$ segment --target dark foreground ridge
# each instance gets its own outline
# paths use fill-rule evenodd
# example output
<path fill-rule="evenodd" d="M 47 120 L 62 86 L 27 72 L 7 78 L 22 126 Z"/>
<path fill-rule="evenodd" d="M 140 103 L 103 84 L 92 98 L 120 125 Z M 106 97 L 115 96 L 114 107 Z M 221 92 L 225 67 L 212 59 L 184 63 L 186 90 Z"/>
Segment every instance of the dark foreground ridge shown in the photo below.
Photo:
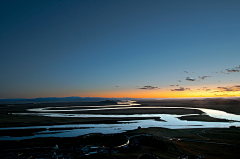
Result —
<path fill-rule="evenodd" d="M 68 137 L 60 138 L 56 137 L 50 138 L 38 138 L 16 141 L 0 141 L 1 147 L 0 158 L 16 158 L 20 159 L 37 158 L 51 159 L 55 158 L 62 159 L 88 158 L 117 159 L 123 158 L 128 159 L 137 158 L 142 159 L 147 158 L 158 159 L 179 159 L 188 157 L 190 159 L 196 159 L 211 158 L 215 159 L 224 158 L 237 158 L 239 147 L 240 149 L 240 131 L 238 128 L 216 129 L 178 129 L 154 128 L 148 128 L 144 129 L 138 126 L 138 129 L 118 134 L 91 134 L 74 137 Z"/>

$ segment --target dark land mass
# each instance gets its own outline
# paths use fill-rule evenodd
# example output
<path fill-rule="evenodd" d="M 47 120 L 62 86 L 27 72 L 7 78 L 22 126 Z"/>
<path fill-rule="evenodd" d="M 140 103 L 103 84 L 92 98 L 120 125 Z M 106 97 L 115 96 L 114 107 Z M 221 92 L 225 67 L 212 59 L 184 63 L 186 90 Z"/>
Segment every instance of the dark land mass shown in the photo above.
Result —
<path fill-rule="evenodd" d="M 164 121 L 159 118 L 161 117 L 130 117 L 126 118 L 122 117 L 118 118 L 114 118 L 104 117 L 106 118 L 99 117 L 89 118 L 69 117 L 47 117 L 43 116 L 23 115 L 11 115 L 13 114 L 8 115 L 4 114 L 0 114 L 0 127 L 11 127 L 30 126 L 43 126 L 58 125 L 77 124 L 114 124 L 118 122 L 119 121 L 141 120 L 149 119 L 153 119 L 159 121 Z"/>
<path fill-rule="evenodd" d="M 209 159 L 221 159 L 238 158 L 240 143 L 240 131 L 238 128 L 232 129 L 227 128 L 189 129 L 169 129 L 152 127 L 154 128 L 142 128 L 125 132 L 126 133 L 108 135 L 100 134 L 92 134 L 75 137 L 57 138 L 39 138 L 16 141 L 0 141 L 1 148 L 0 151 L 1 158 L 9 157 L 17 155 L 23 158 L 26 157 L 39 158 L 48 156 L 53 157 L 55 151 L 55 156 L 60 155 L 67 157 L 78 158 L 121 159 L 123 158 L 128 159 L 136 159 L 141 155 L 145 153 L 163 159 L 175 159 L 181 156 L 188 156 L 191 158 L 195 159 L 200 156 Z M 130 141 L 128 147 L 115 147 L 127 143 L 128 138 Z M 85 154 L 94 151 L 98 153 L 85 156 Z M 53 148 L 58 144 L 58 148 Z"/>
<path fill-rule="evenodd" d="M 232 120 L 223 119 L 215 118 L 211 117 L 207 115 L 187 115 L 189 116 L 185 116 L 177 117 L 181 120 L 194 121 L 198 121 L 213 122 L 235 122 Z"/>
<path fill-rule="evenodd" d="M 104 102 L 61 102 L 43 103 L 33 103 L 15 104 L 0 104 L 0 112 L 3 113 L 25 113 L 30 112 L 26 110 L 29 109 L 38 108 L 53 107 L 58 107 L 75 106 L 100 106 L 109 105 L 114 103 L 115 104 L 117 103 L 115 102 L 112 103 L 103 101 Z"/>
<path fill-rule="evenodd" d="M 28 158 L 32 156 L 32 158 L 56 157 L 56 155 L 61 155 L 65 157 L 81 158 L 128 159 L 136 158 L 145 153 L 156 156 L 161 159 L 175 159 L 181 156 L 185 155 L 195 159 L 197 155 L 202 156 L 208 159 L 220 159 L 239 158 L 240 140 L 240 132 L 239 128 L 223 128 L 189 129 L 170 129 L 153 127 L 151 128 L 142 128 L 115 135 L 92 134 L 76 137 L 64 138 L 38 138 L 16 141 L 0 141 L 0 158 L 18 158 L 16 157 Z M 53 107 L 80 106 L 96 106 L 115 105 L 108 100 L 107 102 L 68 102 L 46 103 L 9 104 L 0 105 L 0 127 L 23 126 L 52 125 L 91 123 L 115 123 L 122 120 L 151 119 L 149 117 L 145 118 L 89 118 L 59 117 L 58 118 L 28 115 L 13 115 L 13 113 L 29 113 L 28 109 L 34 108 Z M 138 103 L 143 104 L 138 107 L 147 106 L 185 107 L 198 108 L 206 108 L 220 110 L 235 114 L 240 114 L 240 104 L 239 97 L 235 99 L 208 99 L 194 100 L 190 99 L 160 100 L 139 100 Z M 178 108 L 170 109 L 165 108 L 161 109 L 149 108 L 151 109 L 140 108 L 142 109 L 103 110 L 99 111 L 95 110 L 74 112 L 80 113 L 117 114 L 148 114 L 153 113 L 162 114 L 202 114 L 202 111 Z M 26 129 L 14 131 L 15 130 L 0 130 L 1 136 L 15 136 L 30 135 L 46 129 L 40 129 Z M 179 117 L 184 120 L 209 121 L 224 121 L 221 119 L 217 119 L 204 115 L 194 115 L 190 116 Z M 126 143 L 127 139 L 131 139 L 129 145 L 124 148 L 116 148 L 115 146 Z M 83 149 L 93 146 L 98 146 L 97 150 L 90 149 L 85 153 Z M 97 151 L 98 153 L 87 156 L 83 154 L 90 152 Z M 59 149 L 54 149 L 55 144 L 59 145 Z M 55 130 L 63 130 L 60 128 L 52 129 Z M 157 120 L 162 120 L 158 118 L 151 118 Z M 68 128 L 64 128 L 66 131 Z"/>
<path fill-rule="evenodd" d="M 78 111 L 61 111 L 61 113 L 81 114 L 100 114 L 109 115 L 114 114 L 123 115 L 140 114 L 174 114 L 178 115 L 191 114 L 202 114 L 203 112 L 199 110 L 190 109 L 176 108 L 160 108 L 162 109 L 156 108 L 130 108 L 126 109 L 122 108 L 124 109 L 116 109 L 100 110 L 96 110 Z"/>
<path fill-rule="evenodd" d="M 141 106 L 156 106 L 175 107 L 182 107 L 201 108 L 206 108 L 210 109 L 221 110 L 230 113 L 240 115 L 240 98 L 236 98 L 206 98 L 200 99 L 202 98 L 196 99 L 172 99 L 154 100 L 138 100 L 137 102 L 141 104 Z"/>

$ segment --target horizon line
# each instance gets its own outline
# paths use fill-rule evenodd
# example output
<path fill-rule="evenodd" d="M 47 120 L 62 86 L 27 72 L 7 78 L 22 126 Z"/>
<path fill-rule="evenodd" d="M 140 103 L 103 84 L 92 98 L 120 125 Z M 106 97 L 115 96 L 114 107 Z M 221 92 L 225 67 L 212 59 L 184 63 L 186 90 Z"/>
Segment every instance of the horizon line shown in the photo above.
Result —
<path fill-rule="evenodd" d="M 0 98 L 0 100 L 11 100 L 16 99 L 14 100 L 21 99 L 29 100 L 38 99 L 45 99 L 50 98 L 55 99 L 53 98 L 57 99 L 70 98 L 100 98 L 104 99 L 109 98 L 115 99 L 113 98 L 118 99 L 124 98 L 139 99 L 178 99 L 189 98 L 187 99 L 192 98 L 240 98 L 240 96 L 236 96 L 220 97 L 164 97 L 166 98 L 162 97 L 164 98 L 158 97 L 151 97 L 153 98 L 145 97 L 147 98 L 143 97 L 138 97 L 140 98 L 132 97 L 89 97 L 73 96 L 68 96 L 64 97 L 44 97 L 28 98 Z"/>

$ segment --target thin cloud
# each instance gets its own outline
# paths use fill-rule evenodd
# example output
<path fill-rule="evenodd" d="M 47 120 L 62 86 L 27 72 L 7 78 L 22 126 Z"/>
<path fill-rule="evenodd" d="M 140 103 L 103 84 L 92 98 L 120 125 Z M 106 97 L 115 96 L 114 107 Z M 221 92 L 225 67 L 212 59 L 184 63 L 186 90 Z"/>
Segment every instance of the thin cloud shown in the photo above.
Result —
<path fill-rule="evenodd" d="M 225 69 L 229 72 L 240 72 L 238 69 Z"/>
<path fill-rule="evenodd" d="M 240 64 L 239 66 L 234 68 L 229 69 L 225 69 L 228 70 L 226 71 L 231 73 L 234 72 L 240 72 Z"/>
<path fill-rule="evenodd" d="M 232 91 L 234 90 L 230 87 L 216 87 L 222 91 Z"/>
<path fill-rule="evenodd" d="M 203 77 L 199 76 L 197 77 L 203 80 L 208 77 L 212 77 L 210 76 L 201 76 Z"/>
<path fill-rule="evenodd" d="M 150 86 L 145 86 L 141 88 L 137 88 L 139 89 L 150 90 L 156 90 L 161 88 Z"/>
<path fill-rule="evenodd" d="M 236 91 L 240 91 L 240 86 L 238 85 L 233 86 L 221 87 L 217 87 L 219 90 L 223 92 L 228 91 L 234 91 L 232 92 Z"/>
<path fill-rule="evenodd" d="M 213 94 L 216 96 L 221 97 L 225 97 L 230 95 L 227 94 L 223 94 L 217 95 L 219 94 Z"/>
<path fill-rule="evenodd" d="M 197 79 L 188 77 L 185 79 L 188 81 L 195 81 Z"/>
<path fill-rule="evenodd" d="M 171 91 L 181 91 L 190 90 L 190 88 L 179 87 L 181 88 L 177 89 L 171 89 Z"/>
<path fill-rule="evenodd" d="M 222 92 L 220 91 L 212 91 L 211 93 Z"/>

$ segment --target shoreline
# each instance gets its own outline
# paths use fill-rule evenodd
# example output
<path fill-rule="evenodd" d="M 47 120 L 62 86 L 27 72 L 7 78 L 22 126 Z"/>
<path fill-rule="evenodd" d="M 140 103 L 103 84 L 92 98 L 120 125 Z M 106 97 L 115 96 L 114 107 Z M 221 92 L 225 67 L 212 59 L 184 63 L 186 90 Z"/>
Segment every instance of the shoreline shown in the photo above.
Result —
<path fill-rule="evenodd" d="M 51 117 L 39 116 L 23 115 L 19 115 L 13 116 L 15 115 L 10 115 L 10 118 L 14 118 L 14 119 L 19 121 L 18 123 L 14 122 L 12 122 L 12 119 L 6 119 L 7 118 L 5 117 L 9 115 L 3 116 L 5 115 L 1 115 L 0 114 L 1 118 L 5 118 L 5 120 L 6 121 L 0 121 L 0 128 L 20 127 L 42 126 L 64 125 L 86 124 L 115 124 L 122 121 L 142 120 L 153 119 L 157 121 L 162 121 L 164 122 L 165 121 L 159 118 L 161 117 L 131 117 L 107 118 L 109 117 L 104 118 L 100 117 L 90 118 L 67 117 Z"/>
<path fill-rule="evenodd" d="M 234 156 L 238 154 L 240 143 L 240 129 L 213 128 L 203 129 L 204 128 L 190 129 L 173 129 L 154 127 L 149 128 L 143 128 L 131 130 L 122 133 L 110 134 L 93 133 L 86 135 L 82 135 L 75 137 L 42 137 L 22 140 L 4 141 L 0 140 L 1 145 L 5 145 L 3 150 L 2 148 L 0 152 L 1 155 L 9 155 L 9 152 L 17 152 L 20 154 L 27 156 L 29 153 L 34 152 L 37 154 L 42 154 L 42 152 L 52 152 L 48 155 L 52 155 L 54 151 L 57 154 L 70 154 L 71 157 L 76 158 L 80 156 L 84 158 L 102 158 L 106 159 L 111 158 L 124 158 L 128 159 L 132 158 L 136 158 L 142 154 L 152 152 L 150 153 L 161 158 L 170 159 L 176 158 L 184 154 L 191 155 L 204 155 L 206 158 L 219 159 L 219 153 L 227 158 L 234 158 Z M 118 145 L 126 145 L 125 147 L 117 148 Z M 114 151 L 109 154 L 109 149 Z M 214 152 L 218 150 L 218 155 Z M 93 154 L 90 152 L 98 152 Z M 92 154 L 90 156 L 85 154 Z"/>
<path fill-rule="evenodd" d="M 5 105 L 0 105 L 0 112 L 1 110 L 0 119 L 0 128 L 17 127 L 44 126 L 60 125 L 81 124 L 114 124 L 119 121 L 144 120 L 151 119 L 164 122 L 164 120 L 159 117 L 150 117 L 152 116 L 144 117 L 80 117 L 73 117 L 74 115 L 81 114 L 121 115 L 144 114 L 167 114 L 184 115 L 177 119 L 189 121 L 220 122 L 234 122 L 233 120 L 221 119 L 216 118 L 204 115 L 201 110 L 192 109 L 188 109 L 189 108 L 206 108 L 208 103 L 212 104 L 213 102 L 218 103 L 214 105 L 222 104 L 222 101 L 214 101 L 208 100 L 204 101 L 186 100 L 164 100 L 162 101 L 137 101 L 136 103 L 140 104 L 138 109 L 130 109 L 137 106 L 125 105 L 130 108 L 126 109 L 119 107 L 116 109 L 104 109 L 109 107 L 113 108 L 117 108 L 117 105 L 102 105 L 105 104 L 116 104 L 111 102 L 106 103 L 102 102 L 74 102 L 52 103 L 27 104 L 22 104 L 9 106 Z M 70 113 L 69 117 L 60 117 L 38 116 L 36 112 L 36 115 L 12 115 L 15 113 L 35 113 L 34 111 L 27 111 L 33 108 L 36 110 L 38 108 L 52 108 L 51 113 Z M 160 105 L 167 107 L 188 107 L 186 109 L 182 108 L 147 108 L 149 107 L 159 106 Z M 87 110 L 82 111 L 75 111 L 71 110 L 79 106 Z M 63 108 L 69 108 L 69 111 L 65 111 L 57 112 L 56 108 L 57 110 Z M 229 108 L 233 106 L 238 107 L 235 104 L 231 105 L 225 106 L 225 108 Z M 225 103 L 229 103 L 229 101 L 224 101 Z M 88 110 L 85 108 L 89 108 L 92 110 Z M 146 108 L 140 108 L 145 106 Z M 211 106 L 208 107 L 211 108 Z"/>

